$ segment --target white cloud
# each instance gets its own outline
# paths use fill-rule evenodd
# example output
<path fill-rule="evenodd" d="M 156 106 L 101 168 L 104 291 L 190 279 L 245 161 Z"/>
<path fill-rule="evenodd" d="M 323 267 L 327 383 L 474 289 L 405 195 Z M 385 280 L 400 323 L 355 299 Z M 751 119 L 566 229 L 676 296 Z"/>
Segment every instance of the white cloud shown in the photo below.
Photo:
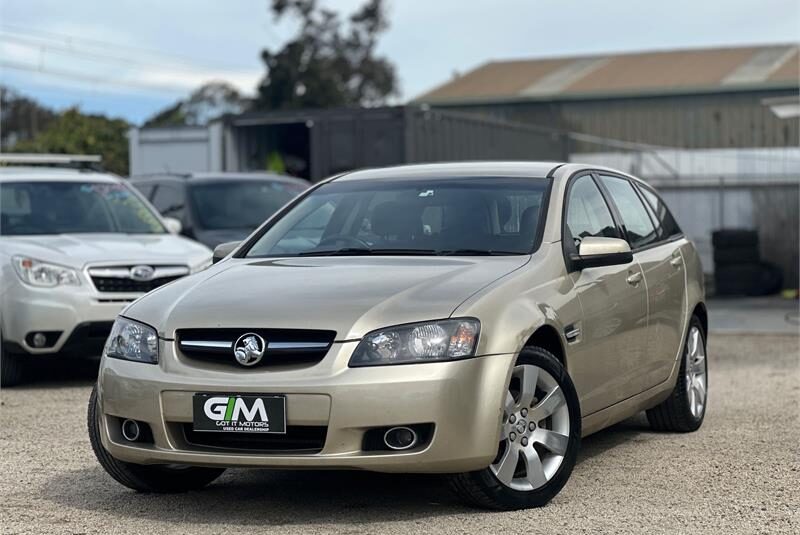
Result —
<path fill-rule="evenodd" d="M 389 0 L 391 28 L 380 41 L 379 50 L 396 63 L 405 98 L 413 97 L 449 79 L 454 70 L 466 71 L 490 59 L 608 52 L 613 51 L 787 41 L 797 41 L 800 4 L 795 0 L 727 0 L 676 0 L 661 3 L 626 0 L 603 2 L 556 0 Z M 276 24 L 269 12 L 269 0 L 227 0 L 223 2 L 198 2 L 194 0 L 116 0 L 110 3 L 93 0 L 27 0 L 23 2 L 2 2 L 0 24 L 118 44 L 100 49 L 102 53 L 128 56 L 136 61 L 108 63 L 47 51 L 42 62 L 48 69 L 76 70 L 84 76 L 166 87 L 154 90 L 92 83 L 28 73 L 5 71 L 3 76 L 12 80 L 19 91 L 38 84 L 68 91 L 79 87 L 99 92 L 133 96 L 144 94 L 172 101 L 210 79 L 226 79 L 246 93 L 252 93 L 264 69 L 258 54 L 263 48 L 278 46 L 293 33 L 294 25 L 288 21 Z M 15 56 L 39 66 L 40 52 L 22 49 L 0 39 L 0 60 Z M 366 0 L 328 0 L 323 3 L 347 16 Z M 128 48 L 147 49 L 147 54 Z"/>

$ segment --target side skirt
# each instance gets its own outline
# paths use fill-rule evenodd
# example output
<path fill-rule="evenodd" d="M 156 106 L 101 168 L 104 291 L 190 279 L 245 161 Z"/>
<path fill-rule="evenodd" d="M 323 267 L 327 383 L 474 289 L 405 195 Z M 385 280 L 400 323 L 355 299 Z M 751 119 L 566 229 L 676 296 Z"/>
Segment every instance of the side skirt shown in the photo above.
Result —
<path fill-rule="evenodd" d="M 582 437 L 588 436 L 632 416 L 644 410 L 654 407 L 669 397 L 670 392 L 674 389 L 677 379 L 678 365 L 668 379 L 662 383 L 643 392 L 582 418 Z"/>

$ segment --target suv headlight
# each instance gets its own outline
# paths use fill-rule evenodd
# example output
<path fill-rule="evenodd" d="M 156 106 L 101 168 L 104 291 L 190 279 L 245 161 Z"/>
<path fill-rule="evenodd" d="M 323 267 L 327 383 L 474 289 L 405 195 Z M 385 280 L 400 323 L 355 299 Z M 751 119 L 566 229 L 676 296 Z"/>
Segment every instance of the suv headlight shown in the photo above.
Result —
<path fill-rule="evenodd" d="M 158 338 L 155 329 L 147 325 L 119 316 L 115 321 L 104 349 L 104 354 L 108 357 L 140 362 L 158 364 Z"/>
<path fill-rule="evenodd" d="M 18 275 L 24 282 L 33 286 L 42 287 L 55 287 L 61 285 L 69 285 L 76 286 L 80 285 L 80 279 L 76 270 L 55 264 L 39 261 L 28 257 L 20 256 L 14 256 L 12 263 Z"/>
<path fill-rule="evenodd" d="M 361 340 L 349 362 L 350 367 L 446 361 L 467 358 L 474 355 L 480 330 L 480 321 L 468 318 L 436 321 L 402 325 L 371 332 Z"/>

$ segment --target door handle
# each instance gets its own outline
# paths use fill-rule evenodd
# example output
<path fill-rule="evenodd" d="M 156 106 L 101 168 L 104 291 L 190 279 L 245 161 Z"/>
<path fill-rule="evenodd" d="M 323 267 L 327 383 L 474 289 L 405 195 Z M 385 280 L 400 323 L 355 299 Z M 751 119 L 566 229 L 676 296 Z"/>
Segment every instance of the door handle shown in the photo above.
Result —
<path fill-rule="evenodd" d="M 676 256 L 670 260 L 670 264 L 676 268 L 680 268 L 682 263 L 682 259 L 680 256 Z"/>
<path fill-rule="evenodd" d="M 635 286 L 639 284 L 641 282 L 642 276 L 641 272 L 637 272 L 629 275 L 626 280 L 628 284 Z"/>

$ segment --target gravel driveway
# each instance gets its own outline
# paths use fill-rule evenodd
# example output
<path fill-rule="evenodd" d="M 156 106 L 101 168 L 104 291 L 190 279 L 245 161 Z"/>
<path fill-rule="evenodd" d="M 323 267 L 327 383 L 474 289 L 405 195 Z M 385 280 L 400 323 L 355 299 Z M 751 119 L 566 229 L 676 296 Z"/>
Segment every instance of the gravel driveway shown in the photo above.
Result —
<path fill-rule="evenodd" d="M 95 462 L 85 431 L 85 408 L 90 389 L 91 370 L 62 369 L 68 380 L 50 378 L 28 386 L 3 391 L 0 418 L 2 478 L 0 485 L 0 528 L 3 533 L 256 533 L 481 533 L 486 534 L 549 533 L 800 533 L 800 376 L 798 368 L 800 341 L 796 336 L 759 336 L 717 335 L 710 343 L 710 405 L 705 424 L 697 433 L 685 435 L 652 433 L 643 418 L 635 418 L 585 439 L 573 476 L 560 495 L 544 509 L 504 513 L 485 512 L 462 507 L 436 477 L 371 474 L 359 472 L 284 472 L 231 470 L 205 491 L 173 496 L 139 495 L 114 483 Z"/>

